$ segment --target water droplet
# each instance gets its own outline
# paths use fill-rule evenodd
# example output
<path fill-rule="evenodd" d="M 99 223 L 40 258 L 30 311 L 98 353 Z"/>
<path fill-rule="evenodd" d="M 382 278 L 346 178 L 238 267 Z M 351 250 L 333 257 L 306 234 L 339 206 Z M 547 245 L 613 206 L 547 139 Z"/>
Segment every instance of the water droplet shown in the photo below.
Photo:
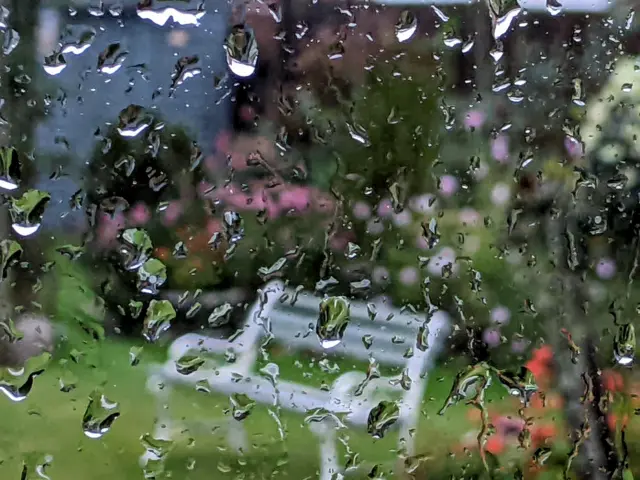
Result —
<path fill-rule="evenodd" d="M 559 15 L 562 11 L 563 6 L 560 0 L 546 0 L 546 9 L 549 13 L 550 15 L 555 16 Z"/>
<path fill-rule="evenodd" d="M 8 271 L 11 266 L 19 262 L 23 252 L 22 248 L 18 242 L 6 239 L 0 242 L 0 266 L 1 270 L 0 275 L 0 282 L 8 277 Z"/>
<path fill-rule="evenodd" d="M 93 43 L 96 37 L 96 31 L 92 27 L 84 25 L 67 25 L 62 33 L 60 41 L 60 48 L 59 53 L 65 54 L 68 53 L 79 55 L 88 49 Z"/>
<path fill-rule="evenodd" d="M 230 400 L 232 408 L 232 415 L 235 420 L 240 421 L 245 419 L 249 415 L 257 403 L 245 394 L 239 393 L 231 395 Z"/>
<path fill-rule="evenodd" d="M 320 304 L 320 311 L 316 326 L 316 333 L 323 348 L 328 349 L 337 346 L 341 341 L 350 320 L 350 305 L 346 297 L 330 297 L 324 300 Z"/>
<path fill-rule="evenodd" d="M 140 439 L 140 441 L 146 452 L 143 468 L 144 479 L 155 479 L 162 478 L 165 472 L 164 463 L 169 453 L 172 449 L 174 445 L 173 441 L 165 439 L 155 438 L 146 432 Z"/>
<path fill-rule="evenodd" d="M 367 430 L 370 435 L 377 439 L 383 438 L 386 433 L 391 426 L 396 423 L 399 418 L 400 412 L 399 406 L 396 402 L 383 400 L 369 412 L 367 424 Z"/>
<path fill-rule="evenodd" d="M 625 324 L 619 326 L 614 341 L 614 356 L 616 363 L 622 366 L 630 366 L 634 363 L 635 355 L 636 342 L 635 333 L 635 329 L 633 324 Z"/>
<path fill-rule="evenodd" d="M 462 371 L 458 373 L 455 379 L 449 395 L 438 414 L 443 416 L 448 407 L 456 404 L 463 399 L 469 401 L 482 398 L 486 389 L 491 384 L 491 367 L 487 364 L 483 362 L 469 366 Z"/>
<path fill-rule="evenodd" d="M 231 244 L 234 244 L 240 241 L 244 236 L 244 222 L 240 214 L 235 211 L 225 211 L 223 215 L 223 223 L 226 240 Z"/>
<path fill-rule="evenodd" d="M 521 8 L 516 0 L 487 0 L 489 7 L 490 14 L 492 22 L 492 33 L 495 40 L 500 39 L 510 28 L 514 20 L 520 13 L 522 9 Z"/>
<path fill-rule="evenodd" d="M 11 401 L 18 402 L 25 400 L 29 394 L 34 384 L 34 379 L 45 371 L 52 357 L 49 352 L 44 352 L 39 355 L 27 359 L 24 366 L 20 368 L 5 367 L 0 370 L 0 389 Z"/>
<path fill-rule="evenodd" d="M 249 27 L 242 25 L 234 25 L 224 43 L 223 47 L 225 52 L 228 66 L 232 73 L 239 77 L 244 78 L 252 76 L 256 69 L 259 52 L 257 42 L 253 30 Z"/>
<path fill-rule="evenodd" d="M 418 350 L 422 351 L 426 351 L 429 347 L 428 340 L 429 333 L 428 322 L 426 321 L 419 327 L 416 342 L 416 346 Z"/>
<path fill-rule="evenodd" d="M 208 318 L 208 322 L 211 327 L 220 327 L 225 325 L 229 323 L 231 319 L 231 314 L 233 311 L 233 306 L 229 303 L 225 303 L 215 308 L 211 313 Z"/>
<path fill-rule="evenodd" d="M 120 43 L 112 43 L 103 51 L 99 55 L 97 65 L 97 72 L 104 73 L 109 75 L 117 72 L 121 67 L 128 55 L 128 51 L 123 50 Z"/>
<path fill-rule="evenodd" d="M 18 45 L 20 40 L 20 36 L 18 32 L 12 29 L 9 29 L 4 32 L 3 52 L 5 56 L 9 56 Z"/>
<path fill-rule="evenodd" d="M 140 292 L 148 294 L 155 295 L 158 293 L 158 288 L 162 286 L 166 281 L 167 277 L 167 270 L 165 265 L 159 259 L 149 259 L 137 269 L 138 279 L 138 283 L 137 285 Z"/>
<path fill-rule="evenodd" d="M 154 119 L 152 115 L 142 106 L 132 104 L 121 111 L 119 115 L 119 122 L 117 130 L 121 136 L 129 138 L 137 137 L 141 133 L 151 126 Z"/>
<path fill-rule="evenodd" d="M 129 351 L 129 362 L 131 366 L 136 366 L 140 363 L 140 359 L 143 352 L 143 347 L 139 346 L 132 346 Z M 133 317 L 136 318 L 138 317 Z"/>
<path fill-rule="evenodd" d="M 157 25 L 164 26 L 170 18 L 176 23 L 183 25 L 199 25 L 199 21 L 206 13 L 204 0 L 140 0 L 137 6 L 137 14 L 140 18 L 150 20 Z"/>
<path fill-rule="evenodd" d="M 40 228 L 45 209 L 50 199 L 50 195 L 46 192 L 33 189 L 28 191 L 18 198 L 11 198 L 10 203 L 9 210 L 12 222 L 12 228 L 19 236 L 26 237 L 32 235 L 37 232 Z"/>
<path fill-rule="evenodd" d="M 119 250 L 123 258 L 123 265 L 126 270 L 130 271 L 134 271 L 141 267 L 149 258 L 153 250 L 153 246 L 150 238 L 147 232 L 142 229 L 131 228 L 124 231 L 121 237 L 124 243 Z"/>
<path fill-rule="evenodd" d="M 202 70 L 198 55 L 192 56 L 185 56 L 179 59 L 174 67 L 171 77 L 172 81 L 170 95 L 173 95 L 177 87 L 183 84 L 186 80 L 195 76 L 201 74 Z"/>
<path fill-rule="evenodd" d="M 44 58 L 43 67 L 46 73 L 53 76 L 57 75 L 65 69 L 67 65 L 66 61 L 63 55 L 58 52 L 56 52 Z"/>
<path fill-rule="evenodd" d="M 185 375 L 189 375 L 195 372 L 205 363 L 205 359 L 198 355 L 184 355 L 175 362 L 176 369 L 180 374 Z"/>
<path fill-rule="evenodd" d="M 396 37 L 400 43 L 405 42 L 411 39 L 417 30 L 418 23 L 417 22 L 417 17 L 411 12 L 406 10 L 401 13 L 399 18 L 395 26 L 395 31 Z"/>
<path fill-rule="evenodd" d="M 153 342 L 157 341 L 161 334 L 170 328 L 172 322 L 176 316 L 176 312 L 172 304 L 167 300 L 152 300 L 150 303 L 145 316 L 142 334 L 148 341 Z"/>
<path fill-rule="evenodd" d="M 94 439 L 100 438 L 109 431 L 113 423 L 120 415 L 119 403 L 110 401 L 103 393 L 96 389 L 90 396 L 88 405 L 85 411 L 82 422 L 83 431 L 87 437 Z"/>
<path fill-rule="evenodd" d="M 363 346 L 364 345 L 366 349 L 369 349 L 373 344 L 374 338 L 372 335 L 368 334 L 367 334 L 362 337 Z"/>

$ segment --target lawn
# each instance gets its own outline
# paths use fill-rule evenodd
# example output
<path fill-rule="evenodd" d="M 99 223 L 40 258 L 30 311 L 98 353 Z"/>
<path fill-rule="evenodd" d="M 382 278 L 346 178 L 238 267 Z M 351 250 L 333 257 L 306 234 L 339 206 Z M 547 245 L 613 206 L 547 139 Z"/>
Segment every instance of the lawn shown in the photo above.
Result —
<path fill-rule="evenodd" d="M 56 361 L 37 379 L 29 398 L 16 404 L 4 396 L 0 397 L 0 413 L 3 419 L 3 433 L 0 437 L 0 478 L 18 478 L 24 460 L 34 468 L 48 455 L 53 458 L 45 473 L 52 479 L 131 479 L 144 478 L 138 459 L 144 450 L 139 437 L 153 431 L 156 409 L 154 400 L 145 387 L 147 366 L 162 359 L 162 352 L 145 347 L 139 365 L 131 366 L 129 358 L 130 342 L 118 340 L 106 340 L 87 350 L 77 361 Z M 243 421 L 250 436 L 251 449 L 241 458 L 226 447 L 224 432 L 219 428 L 229 421 L 229 399 L 213 394 L 204 393 L 182 386 L 173 392 L 170 405 L 173 417 L 183 420 L 184 424 L 166 461 L 166 469 L 176 479 L 235 478 L 266 478 L 277 476 L 299 479 L 317 476 L 318 456 L 315 437 L 310 434 L 302 416 L 285 412 L 280 415 L 287 431 L 284 443 L 280 438 L 276 424 L 265 408 L 258 407 Z M 433 372 L 423 407 L 422 423 L 418 436 L 419 449 L 434 457 L 445 457 L 448 449 L 466 427 L 464 406 L 443 417 L 437 416 L 437 411 L 449 391 L 450 372 Z M 362 431 L 349 430 L 342 434 L 344 443 L 359 454 L 363 467 L 354 474 L 354 478 L 365 477 L 375 463 L 389 472 L 394 467 L 396 436 L 391 434 L 381 440 L 375 440 Z M 121 415 L 103 437 L 94 440 L 83 435 L 82 418 L 92 391 L 102 385 L 105 394 L 110 400 L 119 402 Z M 75 388 L 65 392 L 60 389 L 60 376 L 69 380 L 76 379 Z M 323 378 L 314 378 L 312 382 L 318 384 Z"/>

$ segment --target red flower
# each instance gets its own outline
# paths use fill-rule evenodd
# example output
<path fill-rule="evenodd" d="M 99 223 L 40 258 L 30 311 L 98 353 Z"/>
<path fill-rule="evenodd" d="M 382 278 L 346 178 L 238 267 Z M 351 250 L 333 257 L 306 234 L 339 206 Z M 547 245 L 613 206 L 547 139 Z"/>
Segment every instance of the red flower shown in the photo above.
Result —
<path fill-rule="evenodd" d="M 490 453 L 494 455 L 498 455 L 504 452 L 505 448 L 505 442 L 502 436 L 503 435 L 495 434 L 489 437 L 486 442 L 485 446 L 485 450 Z"/>
<path fill-rule="evenodd" d="M 537 426 L 531 427 L 531 439 L 533 448 L 536 448 L 545 444 L 550 440 L 554 438 L 557 434 L 557 430 L 554 424 L 547 423 Z"/>
<path fill-rule="evenodd" d="M 622 375 L 618 372 L 612 369 L 608 369 L 603 371 L 601 376 L 603 385 L 606 390 L 610 392 L 620 392 L 624 390 L 624 379 Z"/>
<path fill-rule="evenodd" d="M 539 384 L 548 384 L 552 371 L 553 352 L 550 346 L 544 345 L 541 347 L 533 351 L 532 359 L 525 364 L 526 368 L 531 371 L 534 376 L 537 383 Z"/>

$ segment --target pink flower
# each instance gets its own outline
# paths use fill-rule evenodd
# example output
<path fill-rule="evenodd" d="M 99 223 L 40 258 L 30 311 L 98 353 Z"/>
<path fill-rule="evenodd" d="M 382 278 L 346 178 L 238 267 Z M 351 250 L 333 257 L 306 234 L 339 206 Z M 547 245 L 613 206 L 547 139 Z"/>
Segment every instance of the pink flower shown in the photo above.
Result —
<path fill-rule="evenodd" d="M 141 226 L 147 223 L 151 218 L 151 212 L 147 205 L 141 202 L 134 205 L 128 212 L 128 223 L 132 226 Z"/>
<path fill-rule="evenodd" d="M 492 157 L 497 161 L 501 163 L 506 163 L 509 159 L 509 141 L 507 136 L 503 135 L 499 135 L 494 139 L 491 142 L 490 148 Z"/>
<path fill-rule="evenodd" d="M 300 213 L 310 207 L 311 200 L 311 193 L 308 188 L 299 186 L 290 186 L 281 192 L 278 199 L 280 208 L 286 211 L 293 209 Z"/>
<path fill-rule="evenodd" d="M 223 130 L 215 137 L 214 145 L 217 151 L 226 155 L 230 152 L 232 137 L 231 132 L 227 130 Z"/>
<path fill-rule="evenodd" d="M 501 337 L 500 333 L 497 329 L 493 328 L 489 328 L 484 330 L 483 335 L 483 341 L 491 348 L 497 347 L 501 341 Z"/>
<path fill-rule="evenodd" d="M 450 197 L 457 192 L 459 185 L 458 179 L 454 176 L 450 175 L 443 175 L 440 179 L 439 186 L 439 190 L 442 195 L 446 197 Z"/>
<path fill-rule="evenodd" d="M 464 207 L 466 208 L 461 209 L 459 213 L 459 220 L 463 225 L 468 226 L 477 226 L 480 222 L 481 216 L 475 209 L 468 207 Z"/>
<path fill-rule="evenodd" d="M 113 246 L 119 232 L 125 228 L 126 222 L 124 214 L 120 212 L 114 215 L 113 218 L 109 215 L 104 213 L 99 214 L 97 221 L 98 225 L 97 232 L 97 237 L 98 245 L 102 248 L 109 248 Z"/>
<path fill-rule="evenodd" d="M 431 275 L 441 277 L 443 274 L 443 269 L 447 268 L 452 270 L 455 275 L 459 267 L 456 263 L 457 256 L 454 250 L 449 247 L 443 247 L 438 253 L 430 258 L 427 269 Z"/>
<path fill-rule="evenodd" d="M 419 280 L 419 273 L 417 268 L 412 266 L 407 266 L 400 270 L 398 277 L 400 283 L 406 286 L 411 286 L 416 284 Z"/>
<path fill-rule="evenodd" d="M 166 226 L 170 226 L 174 225 L 178 220 L 182 214 L 183 210 L 182 204 L 178 201 L 171 201 L 163 212 L 162 223 Z"/>
<path fill-rule="evenodd" d="M 463 124 L 464 123 L 465 128 L 470 130 L 474 129 L 479 128 L 483 125 L 486 119 L 486 115 L 484 112 L 477 110 L 471 110 L 466 113 Z"/>
<path fill-rule="evenodd" d="M 368 220 L 372 214 L 372 210 L 369 204 L 363 201 L 356 201 L 353 206 L 352 209 L 354 217 L 358 220 Z"/>
<path fill-rule="evenodd" d="M 390 199 L 384 199 L 379 202 L 377 209 L 377 215 L 381 218 L 385 218 L 389 216 L 393 213 L 393 208 L 392 203 Z"/>
<path fill-rule="evenodd" d="M 212 235 L 222 230 L 222 224 L 220 220 L 216 219 L 209 219 L 207 223 L 206 227 L 208 235 Z"/>
<path fill-rule="evenodd" d="M 334 199 L 329 195 L 319 190 L 314 188 L 312 191 L 312 198 L 314 209 L 320 213 L 329 213 L 333 211 L 334 205 Z"/>

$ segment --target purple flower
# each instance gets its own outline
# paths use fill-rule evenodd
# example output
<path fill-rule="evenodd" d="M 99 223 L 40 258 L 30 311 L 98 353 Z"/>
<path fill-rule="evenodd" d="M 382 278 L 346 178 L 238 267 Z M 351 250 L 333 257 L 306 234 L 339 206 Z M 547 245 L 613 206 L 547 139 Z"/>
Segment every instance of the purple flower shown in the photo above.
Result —
<path fill-rule="evenodd" d="M 439 186 L 439 190 L 442 195 L 446 197 L 450 197 L 457 192 L 459 185 L 458 179 L 452 175 L 444 175 L 440 177 Z"/>
<path fill-rule="evenodd" d="M 494 348 L 501 344 L 501 335 L 498 329 L 494 328 L 486 328 L 483 333 L 483 340 L 490 348 Z"/>
<path fill-rule="evenodd" d="M 372 272 L 372 281 L 377 284 L 386 283 L 389 279 L 389 271 L 385 267 L 381 266 L 375 266 Z"/>
<path fill-rule="evenodd" d="M 363 201 L 357 201 L 353 206 L 352 210 L 355 218 L 359 220 L 367 220 L 371 217 L 372 213 L 372 209 L 371 209 L 370 205 Z"/>
<path fill-rule="evenodd" d="M 469 110 L 466 114 L 463 122 L 466 129 L 470 130 L 474 129 L 479 128 L 483 125 L 486 119 L 486 114 L 479 110 Z"/>
<path fill-rule="evenodd" d="M 444 247 L 435 255 L 431 257 L 427 267 L 428 272 L 432 275 L 441 277 L 443 268 L 447 266 L 452 265 L 451 269 L 455 272 L 457 269 L 456 260 L 456 256 L 455 252 L 452 248 L 448 247 Z"/>
<path fill-rule="evenodd" d="M 395 213 L 391 216 L 392 221 L 396 227 L 405 227 L 411 224 L 412 220 L 412 215 L 406 210 L 404 210 L 399 213 L 395 214 Z"/>
<path fill-rule="evenodd" d="M 602 258 L 596 265 L 595 270 L 598 277 L 604 280 L 608 280 L 614 277 L 617 270 L 616 265 L 614 260 L 607 258 Z"/>
<path fill-rule="evenodd" d="M 564 146 L 567 153 L 572 159 L 577 159 L 583 157 L 584 153 L 583 147 L 581 143 L 575 138 L 571 136 L 565 136 L 564 142 Z"/>
<path fill-rule="evenodd" d="M 523 353 L 526 349 L 528 345 L 528 341 L 523 339 L 516 339 L 518 340 L 513 340 L 511 344 L 511 351 L 514 353 L 518 354 Z"/>
<path fill-rule="evenodd" d="M 493 158 L 497 161 L 501 163 L 506 163 L 509 159 L 509 141 L 507 136 L 504 135 L 500 135 L 491 141 L 491 154 Z"/>
<path fill-rule="evenodd" d="M 436 205 L 435 195 L 428 193 L 423 194 L 415 196 L 410 199 L 409 204 L 410 208 L 416 213 L 424 214 L 434 212 Z"/>
<path fill-rule="evenodd" d="M 510 188 L 507 184 L 501 183 L 497 183 L 494 187 L 491 192 L 491 199 L 495 206 L 502 206 L 506 204 L 509 200 L 511 196 Z"/>
<path fill-rule="evenodd" d="M 383 222 L 379 219 L 370 219 L 367 223 L 367 233 L 368 233 L 375 236 L 381 235 L 384 230 L 384 226 Z"/>
<path fill-rule="evenodd" d="M 400 270 L 399 275 L 398 275 L 400 283 L 406 286 L 411 286 L 416 284 L 419 280 L 419 273 L 417 267 L 407 266 Z"/>
<path fill-rule="evenodd" d="M 500 305 L 490 310 L 490 317 L 493 322 L 500 325 L 504 325 L 508 323 L 510 319 L 510 310 L 504 306 Z"/>

